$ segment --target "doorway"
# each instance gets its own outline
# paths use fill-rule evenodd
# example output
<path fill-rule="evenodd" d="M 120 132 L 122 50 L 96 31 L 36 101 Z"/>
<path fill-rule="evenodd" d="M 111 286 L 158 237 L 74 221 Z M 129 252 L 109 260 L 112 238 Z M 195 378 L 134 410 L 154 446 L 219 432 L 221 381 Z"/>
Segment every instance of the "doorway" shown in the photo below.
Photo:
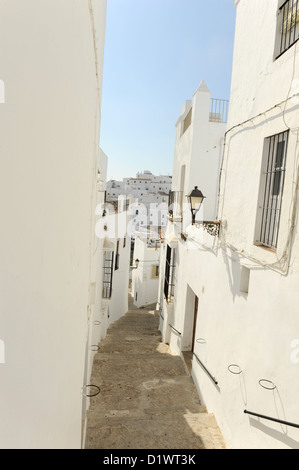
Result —
<path fill-rule="evenodd" d="M 199 299 L 189 285 L 187 287 L 186 299 L 185 312 L 185 319 L 184 332 L 182 346 L 182 353 L 189 371 L 191 374 L 192 366 L 193 354 L 195 346 L 196 338 L 196 332 L 198 313 L 199 303 Z"/>

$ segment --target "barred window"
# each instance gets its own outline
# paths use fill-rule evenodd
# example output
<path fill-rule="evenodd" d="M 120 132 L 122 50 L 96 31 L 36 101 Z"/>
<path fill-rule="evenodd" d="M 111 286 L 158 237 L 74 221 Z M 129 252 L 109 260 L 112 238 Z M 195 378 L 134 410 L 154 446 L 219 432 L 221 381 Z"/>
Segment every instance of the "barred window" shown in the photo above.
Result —
<path fill-rule="evenodd" d="M 174 299 L 175 276 L 175 250 L 170 247 L 171 246 L 167 245 L 166 260 L 165 269 L 164 292 L 165 298 L 167 302 L 167 303 L 171 303 Z"/>
<path fill-rule="evenodd" d="M 113 270 L 114 252 L 112 251 L 107 251 L 104 253 L 103 274 L 103 288 L 102 297 L 105 298 L 110 298 L 112 293 L 112 286 Z"/>
<path fill-rule="evenodd" d="M 286 158 L 288 142 L 288 131 L 274 135 L 265 139 L 261 178 L 260 185 L 259 205 L 257 217 L 256 234 L 256 243 L 276 250 L 277 245 L 280 219 L 284 182 L 286 163 Z"/>
<path fill-rule="evenodd" d="M 153 265 L 152 268 L 152 278 L 159 278 L 159 265 Z"/>
<path fill-rule="evenodd" d="M 288 0 L 284 1 L 282 0 L 278 12 L 278 22 L 277 27 L 278 31 L 277 36 L 276 57 L 278 57 L 291 47 L 299 38 L 299 0 Z"/>

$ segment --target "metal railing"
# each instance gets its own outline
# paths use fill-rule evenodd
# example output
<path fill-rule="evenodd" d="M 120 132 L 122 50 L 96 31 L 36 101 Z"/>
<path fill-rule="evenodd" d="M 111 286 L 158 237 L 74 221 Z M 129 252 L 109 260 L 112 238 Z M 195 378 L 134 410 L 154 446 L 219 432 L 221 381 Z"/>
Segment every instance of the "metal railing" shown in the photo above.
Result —
<path fill-rule="evenodd" d="M 218 382 L 211 374 L 201 361 L 195 353 L 193 351 L 193 354 L 200 365 L 204 370 L 206 373 L 214 383 L 216 385 L 218 385 Z"/>
<path fill-rule="evenodd" d="M 228 118 L 229 102 L 229 100 L 217 99 L 211 98 L 210 106 L 210 110 L 209 121 L 212 122 L 222 123 L 226 123 Z"/>
<path fill-rule="evenodd" d="M 278 19 L 279 37 L 279 43 L 277 53 L 277 57 L 278 57 L 291 47 L 299 38 L 299 0 L 286 0 L 279 9 Z"/>
<path fill-rule="evenodd" d="M 247 414 L 257 417 L 261 418 L 275 422 L 289 426 L 297 428 L 299 428 L 299 424 L 297 424 L 276 418 L 271 417 L 263 415 L 263 414 L 256 413 L 246 410 L 244 410 L 244 413 Z"/>
<path fill-rule="evenodd" d="M 169 324 L 169 326 L 180 336 L 183 334 L 177 330 L 173 325 Z"/>

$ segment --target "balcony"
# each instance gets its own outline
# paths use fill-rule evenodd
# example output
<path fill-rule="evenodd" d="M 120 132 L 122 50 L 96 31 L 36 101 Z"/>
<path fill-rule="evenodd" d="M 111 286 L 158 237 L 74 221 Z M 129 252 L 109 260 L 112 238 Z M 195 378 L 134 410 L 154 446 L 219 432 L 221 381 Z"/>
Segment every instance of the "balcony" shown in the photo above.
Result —
<path fill-rule="evenodd" d="M 209 120 L 210 122 L 221 123 L 226 123 L 228 118 L 229 100 L 215 99 L 211 98 L 210 107 L 210 111 Z"/>

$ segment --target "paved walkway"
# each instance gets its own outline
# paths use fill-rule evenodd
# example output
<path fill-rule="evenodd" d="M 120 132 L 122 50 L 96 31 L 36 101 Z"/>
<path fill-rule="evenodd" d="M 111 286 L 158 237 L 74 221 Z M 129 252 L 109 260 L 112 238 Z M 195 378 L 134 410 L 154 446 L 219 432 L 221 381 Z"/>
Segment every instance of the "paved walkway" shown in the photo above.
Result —
<path fill-rule="evenodd" d="M 88 416 L 86 449 L 225 449 L 225 444 L 213 415 L 207 413 L 205 409 L 200 403 L 194 383 L 183 360 L 179 357 L 171 354 L 167 345 L 163 344 L 158 329 L 158 318 L 153 309 L 138 309 L 130 303 L 130 309 L 126 315 L 110 326 L 106 337 L 99 345 L 99 350 L 94 359 L 91 383 L 100 387 L 100 394 L 92 398 Z"/>

